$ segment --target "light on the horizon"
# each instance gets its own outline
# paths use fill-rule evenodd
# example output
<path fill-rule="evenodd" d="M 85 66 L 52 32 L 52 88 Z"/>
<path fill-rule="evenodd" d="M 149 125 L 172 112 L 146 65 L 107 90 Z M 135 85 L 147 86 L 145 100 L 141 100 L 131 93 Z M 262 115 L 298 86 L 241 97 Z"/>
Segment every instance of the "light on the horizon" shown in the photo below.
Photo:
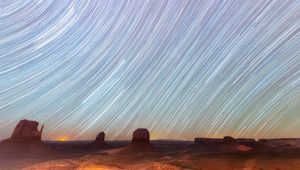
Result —
<path fill-rule="evenodd" d="M 63 142 L 71 140 L 70 139 L 68 136 L 64 135 L 62 136 L 57 136 L 59 137 L 55 138 L 55 141 Z"/>

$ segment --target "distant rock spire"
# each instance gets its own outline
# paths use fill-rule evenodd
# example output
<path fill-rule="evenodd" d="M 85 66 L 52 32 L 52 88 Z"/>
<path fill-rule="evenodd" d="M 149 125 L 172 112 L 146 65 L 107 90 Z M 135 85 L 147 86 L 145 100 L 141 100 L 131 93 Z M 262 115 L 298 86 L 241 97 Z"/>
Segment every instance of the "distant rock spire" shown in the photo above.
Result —
<path fill-rule="evenodd" d="M 97 136 L 96 139 L 90 144 L 94 147 L 108 147 L 109 145 L 109 144 L 105 142 L 105 133 L 104 132 L 100 132 Z"/>

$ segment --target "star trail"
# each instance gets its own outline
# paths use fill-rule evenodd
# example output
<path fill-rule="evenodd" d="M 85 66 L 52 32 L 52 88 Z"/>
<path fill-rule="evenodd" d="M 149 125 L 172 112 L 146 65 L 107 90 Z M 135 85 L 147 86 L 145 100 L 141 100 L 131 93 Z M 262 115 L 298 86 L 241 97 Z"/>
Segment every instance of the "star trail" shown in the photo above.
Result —
<path fill-rule="evenodd" d="M 195 137 L 221 137 L 225 136 L 262 138 L 275 137 L 300 137 L 300 1 L 295 0 L 140 0 L 28 0 L 0 0 L 0 140 L 9 137 L 16 123 L 23 118 L 36 120 L 45 125 L 43 140 L 53 140 L 61 136 L 74 140 L 92 139 L 101 131 L 105 131 L 108 139 L 129 139 L 133 131 L 139 127 L 149 128 L 152 139 L 174 139 L 191 140 Z"/>

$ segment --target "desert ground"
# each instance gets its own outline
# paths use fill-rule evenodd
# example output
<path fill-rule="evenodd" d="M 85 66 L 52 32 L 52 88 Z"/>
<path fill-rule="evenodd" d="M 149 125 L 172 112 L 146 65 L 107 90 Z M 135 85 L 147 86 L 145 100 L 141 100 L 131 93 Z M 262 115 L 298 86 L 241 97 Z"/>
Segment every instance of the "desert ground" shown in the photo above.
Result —
<path fill-rule="evenodd" d="M 42 138 L 43 125 L 39 131 L 38 127 L 39 123 L 35 121 L 21 120 L 16 126 L 10 138 L 4 140 L 0 142 L 0 169 L 7 170 L 113 170 L 236 170 L 300 170 L 300 138 L 294 138 L 260 139 L 260 140 L 241 138 L 236 139 L 230 136 L 226 136 L 222 138 L 196 138 L 192 141 L 156 140 L 150 140 L 150 132 L 144 128 L 139 128 L 134 131 L 132 135 L 132 140 L 128 141 L 105 141 L 105 132 L 100 132 L 93 141 L 71 141 L 63 142 L 43 141 Z"/>
<path fill-rule="evenodd" d="M 82 170 L 91 170 L 95 169 L 102 170 L 119 170 L 123 169 L 130 170 L 198 170 L 230 170 L 235 169 L 252 170 L 300 170 L 300 150 L 295 149 L 286 151 L 272 152 L 267 151 L 261 152 L 227 152 L 226 150 L 216 149 L 219 146 L 199 146 L 194 144 L 194 142 L 184 141 L 152 141 L 150 146 L 134 146 L 130 145 L 130 141 L 108 141 L 109 146 L 101 147 L 97 148 L 90 145 L 91 141 L 63 142 L 49 142 L 45 141 L 46 150 L 41 152 L 38 146 L 34 146 L 15 150 L 10 150 L 2 151 L 0 157 L 0 169 L 7 170 L 15 170 L 19 169 L 30 170 L 71 170 L 75 169 Z"/>

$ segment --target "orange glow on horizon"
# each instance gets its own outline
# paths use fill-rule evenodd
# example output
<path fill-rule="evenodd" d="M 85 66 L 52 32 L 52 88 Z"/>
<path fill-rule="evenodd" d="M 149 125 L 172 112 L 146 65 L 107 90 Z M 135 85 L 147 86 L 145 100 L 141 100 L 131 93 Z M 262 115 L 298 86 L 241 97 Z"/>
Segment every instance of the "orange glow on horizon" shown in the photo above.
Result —
<path fill-rule="evenodd" d="M 70 139 L 68 136 L 64 135 L 63 136 L 59 136 L 55 138 L 55 141 L 63 142 L 71 140 Z"/>

